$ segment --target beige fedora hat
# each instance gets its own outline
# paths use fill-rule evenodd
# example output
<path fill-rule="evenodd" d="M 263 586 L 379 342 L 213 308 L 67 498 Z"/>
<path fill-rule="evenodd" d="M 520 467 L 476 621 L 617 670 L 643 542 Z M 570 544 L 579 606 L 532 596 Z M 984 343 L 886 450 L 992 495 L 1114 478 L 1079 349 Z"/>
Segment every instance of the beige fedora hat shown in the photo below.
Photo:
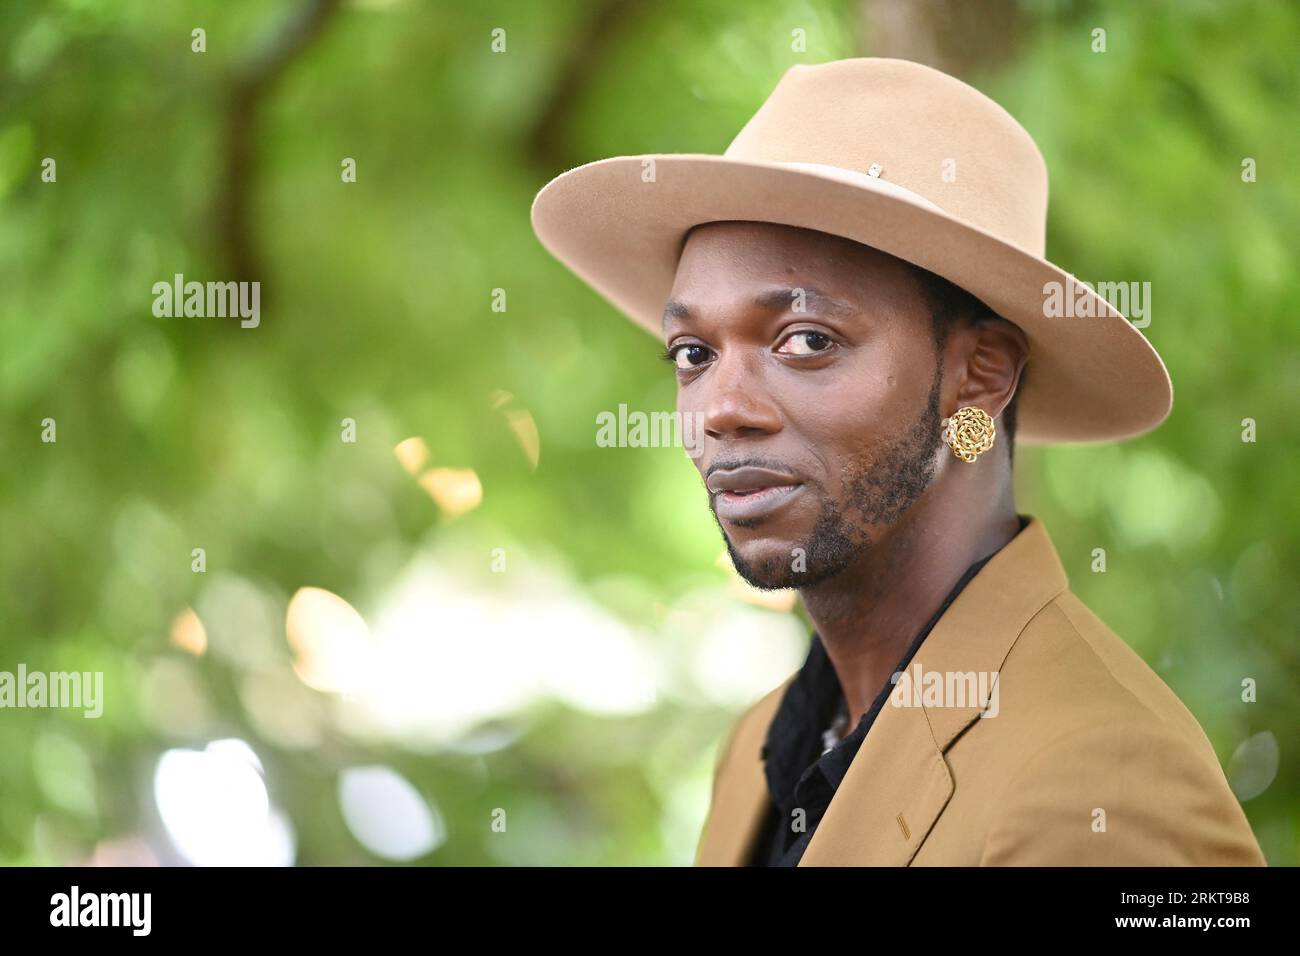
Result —
<path fill-rule="evenodd" d="M 1048 185 L 1045 162 L 1031 137 L 1003 108 L 972 87 L 930 67 L 895 59 L 857 58 L 792 67 L 722 155 L 681 153 L 615 157 L 585 164 L 559 175 L 537 193 L 531 212 L 535 232 L 549 251 L 620 310 L 657 337 L 687 230 L 701 223 L 731 220 L 772 222 L 818 230 L 871 246 L 945 277 L 1024 330 L 1030 345 L 1028 369 L 1018 406 L 1017 442 L 1029 444 L 1118 440 L 1145 433 L 1164 421 L 1172 406 L 1172 385 L 1163 361 L 1143 335 L 1105 299 L 1044 258 Z M 1063 316 L 1045 304 L 1066 302 Z"/>

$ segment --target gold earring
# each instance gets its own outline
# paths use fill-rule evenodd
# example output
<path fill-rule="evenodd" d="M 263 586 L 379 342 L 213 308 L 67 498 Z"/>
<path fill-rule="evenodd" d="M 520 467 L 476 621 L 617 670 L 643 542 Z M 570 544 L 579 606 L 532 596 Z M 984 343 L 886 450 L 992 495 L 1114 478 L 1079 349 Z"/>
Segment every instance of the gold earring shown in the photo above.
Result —
<path fill-rule="evenodd" d="M 995 437 L 995 428 L 993 419 L 981 408 L 974 406 L 964 406 L 957 409 L 953 416 L 944 420 L 945 429 L 943 437 L 952 450 L 955 457 L 967 462 L 974 462 L 978 455 L 992 448 Z"/>

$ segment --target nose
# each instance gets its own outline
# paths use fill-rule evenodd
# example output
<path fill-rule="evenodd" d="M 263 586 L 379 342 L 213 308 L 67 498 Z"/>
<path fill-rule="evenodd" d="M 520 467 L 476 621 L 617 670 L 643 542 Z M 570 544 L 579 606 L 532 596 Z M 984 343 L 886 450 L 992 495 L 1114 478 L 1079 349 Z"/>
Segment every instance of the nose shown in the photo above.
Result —
<path fill-rule="evenodd" d="M 753 351 L 734 349 L 716 358 L 706 377 L 702 424 L 705 434 L 715 440 L 775 433 L 782 428 L 780 410 L 767 391 L 762 365 L 762 358 Z"/>

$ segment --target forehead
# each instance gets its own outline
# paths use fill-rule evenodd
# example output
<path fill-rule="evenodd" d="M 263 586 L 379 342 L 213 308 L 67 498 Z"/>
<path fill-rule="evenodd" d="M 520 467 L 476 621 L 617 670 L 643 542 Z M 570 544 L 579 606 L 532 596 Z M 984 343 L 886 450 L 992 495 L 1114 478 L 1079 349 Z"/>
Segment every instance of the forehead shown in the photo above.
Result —
<path fill-rule="evenodd" d="M 922 305 L 920 289 L 905 263 L 880 251 L 844 238 L 812 230 L 779 224 L 752 222 L 716 222 L 699 225 L 689 232 L 676 271 L 671 300 L 678 303 L 713 302 L 740 296 L 748 297 L 759 287 L 809 287 L 859 306 L 875 303 L 897 306 Z"/>

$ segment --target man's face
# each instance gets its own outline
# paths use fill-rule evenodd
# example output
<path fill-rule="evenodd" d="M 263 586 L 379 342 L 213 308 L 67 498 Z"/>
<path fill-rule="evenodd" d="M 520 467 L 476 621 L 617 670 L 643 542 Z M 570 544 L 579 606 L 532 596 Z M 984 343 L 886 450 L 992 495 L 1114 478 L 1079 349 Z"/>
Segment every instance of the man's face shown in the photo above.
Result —
<path fill-rule="evenodd" d="M 728 222 L 698 226 L 687 239 L 665 315 L 664 338 L 678 375 L 678 410 L 684 416 L 696 415 L 704 430 L 703 451 L 695 459 L 708 488 L 710 504 L 738 572 L 751 584 L 765 588 L 805 587 L 833 578 L 874 543 L 881 541 L 932 482 L 940 459 L 940 361 L 930 311 L 911 273 L 893 258 L 856 243 L 822 233 L 773 224 Z"/>

